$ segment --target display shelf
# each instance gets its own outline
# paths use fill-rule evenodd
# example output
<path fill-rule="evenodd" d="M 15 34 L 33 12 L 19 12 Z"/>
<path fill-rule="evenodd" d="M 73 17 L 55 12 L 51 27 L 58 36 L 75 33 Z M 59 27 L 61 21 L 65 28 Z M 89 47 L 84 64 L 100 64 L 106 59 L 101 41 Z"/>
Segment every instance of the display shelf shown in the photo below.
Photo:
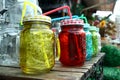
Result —
<path fill-rule="evenodd" d="M 94 74 L 97 76 L 102 75 L 102 70 L 101 72 L 99 75 L 94 73 L 97 73 L 95 69 L 96 69 L 97 66 L 102 66 L 101 64 L 103 61 L 104 53 L 100 53 L 95 57 L 90 60 L 91 61 L 86 61 L 83 66 L 79 67 L 66 67 L 62 66 L 60 62 L 58 61 L 56 61 L 55 65 L 52 70 L 48 73 L 36 75 L 27 75 L 23 73 L 22 72 L 20 68 L 18 67 L 8 67 L 0 66 L 0 80 L 86 80 L 91 76 Z M 101 78 L 103 77 L 100 77 L 100 80 L 102 80 Z"/>

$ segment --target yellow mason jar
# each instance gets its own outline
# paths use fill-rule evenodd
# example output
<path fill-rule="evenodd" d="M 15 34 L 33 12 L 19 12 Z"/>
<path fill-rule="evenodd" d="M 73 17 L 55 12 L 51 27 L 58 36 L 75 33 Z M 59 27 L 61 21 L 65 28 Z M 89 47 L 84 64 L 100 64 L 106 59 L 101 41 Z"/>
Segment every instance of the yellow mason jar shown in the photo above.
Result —
<path fill-rule="evenodd" d="M 54 34 L 52 30 L 50 30 L 51 24 L 51 18 L 47 16 L 39 15 L 40 16 L 28 17 L 24 18 L 23 23 L 24 28 L 21 32 L 20 37 L 20 66 L 23 72 L 29 74 L 39 74 L 49 72 L 53 67 L 55 63 L 54 54 L 54 42 L 55 38 Z"/>

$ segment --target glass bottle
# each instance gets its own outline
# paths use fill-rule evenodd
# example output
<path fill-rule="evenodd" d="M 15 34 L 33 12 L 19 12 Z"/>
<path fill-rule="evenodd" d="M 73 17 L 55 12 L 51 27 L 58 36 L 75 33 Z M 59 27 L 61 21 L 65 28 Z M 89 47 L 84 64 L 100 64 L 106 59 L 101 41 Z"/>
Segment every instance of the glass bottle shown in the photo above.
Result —
<path fill-rule="evenodd" d="M 92 42 L 92 35 L 90 31 L 89 30 L 90 26 L 87 22 L 85 25 L 84 23 L 84 30 L 86 34 L 86 60 L 90 60 L 92 56 L 93 51 Z"/>
<path fill-rule="evenodd" d="M 21 32 L 20 37 L 20 66 L 23 72 L 27 74 L 34 74 L 45 73 L 50 71 L 54 65 L 55 61 L 54 56 L 54 42 L 55 38 L 54 34 L 52 30 L 50 30 L 51 24 L 51 18 L 46 16 L 40 15 L 41 16 L 28 17 L 24 18 L 23 24 L 24 28 Z"/>
<path fill-rule="evenodd" d="M 85 39 L 86 37 L 85 33 L 83 29 L 83 20 L 77 19 L 67 19 L 62 21 L 61 22 L 61 31 L 59 35 L 60 45 L 60 50 L 61 48 L 60 52 L 61 50 L 60 57 L 60 62 L 65 66 L 81 66 L 83 65 L 85 61 L 86 49 L 86 43 Z"/>
<path fill-rule="evenodd" d="M 101 36 L 99 32 L 99 28 L 96 27 L 97 34 L 98 38 L 98 52 L 102 51 L 101 50 Z"/>
<path fill-rule="evenodd" d="M 90 31 L 92 35 L 92 41 L 93 53 L 92 55 L 93 57 L 97 55 L 98 53 L 98 37 L 97 33 L 96 28 L 95 26 L 91 26 L 90 29 Z"/>

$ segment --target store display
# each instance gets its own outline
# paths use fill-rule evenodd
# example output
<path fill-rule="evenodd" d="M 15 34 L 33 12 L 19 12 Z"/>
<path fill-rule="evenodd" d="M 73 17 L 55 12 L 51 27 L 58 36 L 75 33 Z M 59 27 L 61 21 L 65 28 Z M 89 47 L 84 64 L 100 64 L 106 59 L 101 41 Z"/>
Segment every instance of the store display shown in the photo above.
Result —
<path fill-rule="evenodd" d="M 55 60 L 54 57 L 54 42 L 55 38 L 54 34 L 52 30 L 50 30 L 51 24 L 51 18 L 46 16 L 40 15 L 41 16 L 28 17 L 24 18 L 23 25 L 24 25 L 24 29 L 22 31 L 20 35 L 20 66 L 23 72 L 29 74 L 35 74 L 49 72 L 52 68 L 54 65 Z"/>
<path fill-rule="evenodd" d="M 107 70 L 107 67 L 114 67 L 118 68 L 120 65 L 119 59 L 120 55 L 120 50 L 113 46 L 105 45 L 101 46 L 101 39 L 107 41 L 106 36 L 112 39 L 116 39 L 116 32 L 120 32 L 116 28 L 115 23 L 119 26 L 119 17 L 115 19 L 118 22 L 108 22 L 107 18 L 110 17 L 109 16 L 102 19 L 97 17 L 95 21 L 90 21 L 93 20 L 89 18 L 92 12 L 94 12 L 94 9 L 89 10 L 89 15 L 86 10 L 87 8 L 80 10 L 84 7 L 83 1 L 79 0 L 60 0 L 56 1 L 44 0 L 8 0 L 0 1 L 1 6 L 0 11 L 0 65 L 1 73 L 4 72 L 4 75 L 0 75 L 1 76 L 9 75 L 7 76 L 13 76 L 14 79 L 14 73 L 17 80 L 23 72 L 21 78 L 32 79 L 66 79 L 79 79 L 83 80 L 102 79 L 102 74 L 104 77 L 104 79 L 119 79 L 119 75 L 120 71 L 117 69 L 112 70 L 113 68 L 110 69 L 110 71 Z M 19 72 L 21 68 L 21 72 L 20 74 L 16 74 L 16 71 Z M 68 72 L 73 72 L 74 75 L 69 74 Z M 117 33 L 118 40 L 120 36 Z M 104 69 L 106 70 L 103 70 L 103 65 L 105 66 Z M 65 5 L 69 4 L 70 7 Z M 5 73 L 9 70 L 7 74 Z M 40 74 L 45 74 L 44 76 Z M 73 11 L 71 14 L 71 10 Z M 57 14 L 54 12 L 58 12 Z M 83 16 L 86 15 L 87 17 Z M 103 62 L 104 59 L 104 64 Z"/>
<path fill-rule="evenodd" d="M 86 36 L 84 31 L 83 30 L 83 20 L 77 19 L 67 19 L 62 21 L 61 22 L 61 30 L 62 30 L 59 35 L 60 43 L 61 52 L 60 57 L 60 61 L 63 65 L 68 66 L 81 66 L 83 65 L 85 61 L 86 51 L 86 43 L 85 39 L 86 41 Z"/>

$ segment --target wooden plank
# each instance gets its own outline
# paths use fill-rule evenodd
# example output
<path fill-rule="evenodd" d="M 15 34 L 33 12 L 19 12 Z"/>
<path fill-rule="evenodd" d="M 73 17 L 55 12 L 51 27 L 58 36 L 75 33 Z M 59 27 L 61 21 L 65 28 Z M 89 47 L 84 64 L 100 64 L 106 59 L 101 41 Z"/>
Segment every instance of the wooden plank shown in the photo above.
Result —
<path fill-rule="evenodd" d="M 91 65 L 96 64 L 100 59 L 101 61 L 101 58 L 106 54 L 102 53 L 100 53 L 95 57 L 93 57 L 90 61 L 86 61 L 85 64 L 85 65 L 88 64 L 93 64 Z"/>
<path fill-rule="evenodd" d="M 79 73 L 73 72 L 75 73 L 71 72 L 63 72 L 55 71 L 51 71 L 48 73 L 43 74 L 39 75 L 29 75 L 23 74 L 19 68 L 4 67 L 0 67 L 0 76 L 5 79 L 6 78 L 11 78 L 17 80 L 17 79 L 21 80 L 19 79 L 26 80 L 30 80 L 28 79 L 33 80 L 44 80 L 42 79 L 47 80 L 80 80 L 81 78 L 84 74 L 85 73 Z"/>
<path fill-rule="evenodd" d="M 37 75 L 29 75 L 23 74 L 20 68 L 10 67 L 6 67 L 0 66 L 0 80 L 83 80 L 87 79 L 88 76 L 89 78 L 89 74 L 90 76 L 94 68 L 94 64 L 98 63 L 101 58 L 102 58 L 104 54 L 99 54 L 95 57 L 91 59 L 93 60 L 87 61 L 85 62 L 83 66 L 77 67 L 66 67 L 62 66 L 60 62 L 58 61 L 56 61 L 54 68 L 48 73 Z"/>
<path fill-rule="evenodd" d="M 55 67 L 52 69 L 55 70 L 63 72 L 73 72 L 84 73 L 83 77 L 87 79 L 87 76 L 88 78 L 93 71 L 94 69 L 94 64 L 96 64 L 101 58 L 104 54 L 98 54 L 97 56 L 93 58 L 89 61 L 86 61 L 83 66 L 77 67 L 68 67 L 62 66 L 62 64 L 58 61 L 56 61 Z"/>
<path fill-rule="evenodd" d="M 89 61 L 86 61 L 83 66 L 77 67 L 68 67 L 62 66 L 62 64 L 58 61 L 56 61 L 56 63 L 53 69 L 53 70 L 66 71 L 70 71 L 74 72 L 72 71 L 81 72 L 87 72 L 88 70 L 86 69 L 91 69 L 94 65 L 95 64 L 99 61 L 104 54 L 98 54 L 97 56 L 93 58 Z"/>
<path fill-rule="evenodd" d="M 64 72 L 73 72 L 84 73 L 88 71 L 88 69 L 82 69 L 78 67 L 65 67 L 57 65 L 55 65 L 53 69 L 54 70 Z"/>

